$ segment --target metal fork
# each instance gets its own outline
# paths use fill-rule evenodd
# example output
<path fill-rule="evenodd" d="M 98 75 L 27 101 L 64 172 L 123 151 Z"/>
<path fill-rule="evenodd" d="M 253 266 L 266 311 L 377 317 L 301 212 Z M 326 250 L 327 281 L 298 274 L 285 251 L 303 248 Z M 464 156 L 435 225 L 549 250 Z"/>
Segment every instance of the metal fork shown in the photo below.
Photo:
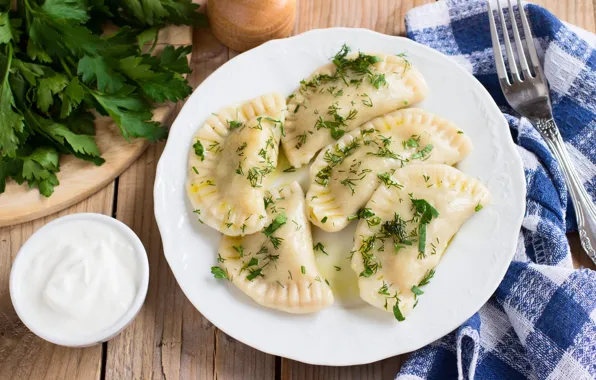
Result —
<path fill-rule="evenodd" d="M 592 261 L 596 262 L 596 208 L 578 176 L 577 172 L 570 159 L 556 124 L 553 118 L 548 86 L 538 59 L 529 23 L 520 0 L 517 2 L 532 69 L 530 70 L 518 28 L 511 0 L 507 0 L 509 8 L 509 13 L 517 54 L 520 61 L 516 60 L 509 36 L 507 25 L 499 0 L 497 4 L 509 70 L 509 76 L 506 70 L 490 0 L 487 0 L 492 42 L 497 73 L 501 87 L 506 99 L 512 108 L 524 117 L 528 119 L 541 134 L 549 148 L 556 158 L 563 172 L 569 192 L 575 208 L 580 239 L 582 246 Z"/>

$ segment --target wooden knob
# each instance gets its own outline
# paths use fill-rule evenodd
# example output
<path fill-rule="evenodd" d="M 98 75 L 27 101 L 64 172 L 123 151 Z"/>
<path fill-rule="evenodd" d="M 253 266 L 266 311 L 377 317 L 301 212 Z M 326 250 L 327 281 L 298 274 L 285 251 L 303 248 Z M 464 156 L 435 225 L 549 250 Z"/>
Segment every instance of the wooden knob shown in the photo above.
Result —
<path fill-rule="evenodd" d="M 211 28 L 216 38 L 231 49 L 238 51 L 244 51 L 257 46 L 269 40 L 287 37 L 291 32 L 294 26 L 296 15 L 296 0 L 209 0 L 207 10 Z"/>

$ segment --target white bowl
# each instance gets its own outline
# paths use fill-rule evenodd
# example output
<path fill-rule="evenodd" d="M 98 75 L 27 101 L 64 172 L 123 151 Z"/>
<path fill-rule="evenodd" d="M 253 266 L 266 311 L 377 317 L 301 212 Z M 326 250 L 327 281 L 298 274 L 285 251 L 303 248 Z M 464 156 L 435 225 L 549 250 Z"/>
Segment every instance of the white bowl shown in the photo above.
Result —
<path fill-rule="evenodd" d="M 23 323 L 35 334 L 45 340 L 58 345 L 73 347 L 84 347 L 102 343 L 116 336 L 131 323 L 141 309 L 147 293 L 149 280 L 149 266 L 146 251 L 142 243 L 138 237 L 128 226 L 114 218 L 102 214 L 92 213 L 78 213 L 59 218 L 45 225 L 34 233 L 20 249 L 13 263 L 10 276 L 10 294 L 13 305 L 17 314 Z M 24 263 L 39 252 L 31 248 L 37 243 L 47 238 L 52 228 L 64 223 L 73 221 L 90 221 L 99 222 L 115 229 L 127 239 L 133 248 L 138 266 L 139 279 L 137 292 L 128 311 L 123 315 L 112 325 L 96 333 L 83 336 L 64 337 L 55 335 L 50 327 L 44 328 L 33 322 L 31 316 L 31 312 L 24 307 L 25 298 L 20 292 L 22 281 L 26 279 L 27 273 L 23 272 L 28 268 Z"/>

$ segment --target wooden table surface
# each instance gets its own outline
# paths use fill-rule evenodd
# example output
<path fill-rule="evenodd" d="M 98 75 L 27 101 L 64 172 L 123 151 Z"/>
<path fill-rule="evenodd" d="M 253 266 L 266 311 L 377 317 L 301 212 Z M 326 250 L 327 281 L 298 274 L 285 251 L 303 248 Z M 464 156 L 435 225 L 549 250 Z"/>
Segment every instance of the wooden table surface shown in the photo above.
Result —
<path fill-rule="evenodd" d="M 162 253 L 162 245 L 153 213 L 153 188 L 156 166 L 165 143 L 160 143 L 150 147 L 134 164 L 112 183 L 86 200 L 55 215 L 31 222 L 0 229 L 0 294 L 7 292 L 11 263 L 20 247 L 34 231 L 56 217 L 79 212 L 93 212 L 111 215 L 127 224 L 139 235 L 147 250 L 151 271 L 148 295 L 144 307 L 133 323 L 120 335 L 107 343 L 83 349 L 73 349 L 56 346 L 43 341 L 30 333 L 22 325 L 2 329 L 4 321 L 0 319 L 0 379 L 108 379 L 113 380 L 136 379 L 231 379 L 246 380 L 293 379 L 392 379 L 400 367 L 404 357 L 395 357 L 367 365 L 337 368 L 309 365 L 265 354 L 234 340 L 216 328 L 194 308 L 181 291 Z M 311 29 L 338 26 L 368 28 L 387 34 L 403 35 L 405 31 L 404 16 L 408 10 L 432 0 L 298 0 L 297 21 L 293 33 L 297 34 Z M 195 30 L 191 83 L 196 86 L 218 67 L 237 54 L 221 44 L 207 30 Z M 540 0 L 534 2 L 544 6 L 564 20 L 595 32 L 596 0 Z M 572 250 L 580 263 L 587 266 L 588 262 L 573 238 Z"/>

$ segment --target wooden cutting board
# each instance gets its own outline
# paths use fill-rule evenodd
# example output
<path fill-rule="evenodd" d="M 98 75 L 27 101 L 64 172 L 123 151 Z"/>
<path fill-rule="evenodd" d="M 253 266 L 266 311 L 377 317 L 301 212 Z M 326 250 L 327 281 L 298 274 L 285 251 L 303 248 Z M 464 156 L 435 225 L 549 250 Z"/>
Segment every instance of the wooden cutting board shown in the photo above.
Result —
<path fill-rule="evenodd" d="M 116 178 L 138 158 L 149 144 L 144 140 L 138 139 L 127 142 L 121 135 L 117 127 L 109 117 L 99 117 L 96 121 L 96 142 L 106 162 L 100 166 L 77 159 L 72 156 L 62 156 L 60 160 L 60 171 L 57 175 L 60 182 L 50 198 L 42 197 L 37 189 L 29 189 L 26 184 L 20 185 L 9 179 L 4 193 L 0 195 L 0 227 L 26 222 L 35 219 L 57 212 L 82 200 L 101 189 Z M 155 51 L 159 52 L 166 44 L 175 46 L 192 45 L 192 28 L 188 26 L 171 26 L 161 30 Z M 154 111 L 154 120 L 161 122 L 167 122 L 176 104 L 170 103 L 162 106 Z"/>

